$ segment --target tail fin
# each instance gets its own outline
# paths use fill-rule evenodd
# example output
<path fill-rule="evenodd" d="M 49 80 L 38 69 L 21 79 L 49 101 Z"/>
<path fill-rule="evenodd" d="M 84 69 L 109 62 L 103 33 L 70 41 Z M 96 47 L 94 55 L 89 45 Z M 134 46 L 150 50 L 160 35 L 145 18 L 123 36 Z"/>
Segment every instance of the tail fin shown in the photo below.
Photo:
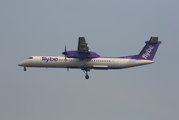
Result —
<path fill-rule="evenodd" d="M 160 43 L 161 45 L 161 41 L 158 41 L 158 37 L 151 37 L 150 40 L 145 42 L 146 44 L 142 50 L 139 54 L 138 57 L 138 59 L 153 60 L 154 57 L 159 46 Z"/>

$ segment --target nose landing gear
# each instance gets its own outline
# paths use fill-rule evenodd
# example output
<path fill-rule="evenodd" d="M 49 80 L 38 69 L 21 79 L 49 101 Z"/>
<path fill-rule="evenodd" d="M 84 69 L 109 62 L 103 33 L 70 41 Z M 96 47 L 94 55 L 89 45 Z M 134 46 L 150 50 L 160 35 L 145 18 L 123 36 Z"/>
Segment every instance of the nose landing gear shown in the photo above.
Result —
<path fill-rule="evenodd" d="M 26 71 L 27 70 L 25 66 L 23 70 Z"/>

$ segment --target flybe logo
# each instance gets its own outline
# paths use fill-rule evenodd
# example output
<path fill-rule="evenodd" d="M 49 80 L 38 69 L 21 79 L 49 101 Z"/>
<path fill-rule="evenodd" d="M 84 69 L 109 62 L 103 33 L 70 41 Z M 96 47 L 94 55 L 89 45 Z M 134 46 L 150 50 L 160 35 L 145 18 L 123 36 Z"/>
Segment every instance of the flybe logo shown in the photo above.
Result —
<path fill-rule="evenodd" d="M 147 49 L 145 54 L 144 54 L 141 56 L 146 59 L 150 56 L 150 52 L 151 53 L 153 48 L 154 48 L 151 44 L 148 49 Z"/>
<path fill-rule="evenodd" d="M 42 61 L 47 61 L 45 62 L 52 61 L 58 61 L 58 58 L 48 57 L 50 58 L 45 57 L 42 57 Z"/>

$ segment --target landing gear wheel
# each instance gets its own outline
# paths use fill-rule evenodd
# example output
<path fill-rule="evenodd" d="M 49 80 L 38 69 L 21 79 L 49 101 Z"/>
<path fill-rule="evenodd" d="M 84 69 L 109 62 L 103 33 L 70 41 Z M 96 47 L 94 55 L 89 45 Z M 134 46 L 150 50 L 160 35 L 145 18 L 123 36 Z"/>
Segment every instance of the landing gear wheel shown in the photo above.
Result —
<path fill-rule="evenodd" d="M 88 79 L 89 79 L 89 75 L 86 75 L 85 78 Z"/>
<path fill-rule="evenodd" d="M 89 79 L 88 71 L 89 73 L 90 69 L 86 66 L 88 65 L 84 65 L 81 69 L 81 71 L 82 69 L 85 74 L 85 78 L 88 79 Z"/>
<path fill-rule="evenodd" d="M 25 72 L 27 70 L 25 66 L 24 69 Z"/>

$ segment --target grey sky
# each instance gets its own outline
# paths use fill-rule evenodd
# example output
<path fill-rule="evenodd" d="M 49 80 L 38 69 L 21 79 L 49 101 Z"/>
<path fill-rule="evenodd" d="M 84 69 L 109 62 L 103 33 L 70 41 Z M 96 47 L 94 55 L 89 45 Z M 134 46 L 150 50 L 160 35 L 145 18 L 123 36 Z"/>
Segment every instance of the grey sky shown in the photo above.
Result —
<path fill-rule="evenodd" d="M 111 119 L 116 120 L 175 120 L 179 119 L 179 91 L 178 62 L 179 26 L 178 22 L 179 0 L 134 0 L 136 1 L 128 0 L 92 0 L 88 1 L 82 0 L 58 0 L 15 0 L 0 0 L 0 53 L 1 57 L 0 68 L 0 119 L 3 120 L 81 120 L 107 120 Z M 97 52 L 100 56 L 107 57 L 121 56 L 138 54 L 145 44 L 144 42 L 150 39 L 151 36 L 158 36 L 162 43 L 159 48 L 155 57 L 155 63 L 150 65 L 120 70 L 114 70 L 102 71 L 92 70 L 89 74 L 91 79 L 85 80 L 82 70 L 71 70 L 68 72 L 64 69 L 27 68 L 25 73 L 17 64 L 28 57 L 34 55 L 61 55 L 66 44 L 68 50 L 76 50 L 79 35 L 85 37 L 91 51 Z"/>

